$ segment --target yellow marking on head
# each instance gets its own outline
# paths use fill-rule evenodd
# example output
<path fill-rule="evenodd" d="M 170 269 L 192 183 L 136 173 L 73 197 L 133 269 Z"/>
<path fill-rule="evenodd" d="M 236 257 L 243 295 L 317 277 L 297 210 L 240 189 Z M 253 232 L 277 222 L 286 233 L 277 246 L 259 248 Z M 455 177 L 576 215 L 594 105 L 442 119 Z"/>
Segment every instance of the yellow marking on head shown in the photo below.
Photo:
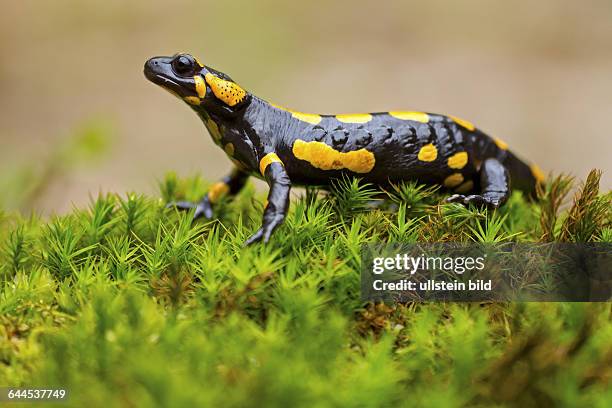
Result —
<path fill-rule="evenodd" d="M 507 150 L 508 148 L 508 144 L 502 140 L 498 138 L 493 138 L 494 143 L 496 144 L 499 149 L 503 150 Z"/>
<path fill-rule="evenodd" d="M 205 67 L 204 66 L 197 57 L 193 56 L 195 57 L 193 57 L 195 61 L 199 66 L 201 68 Z"/>
<path fill-rule="evenodd" d="M 530 167 L 531 172 L 534 177 L 538 183 L 544 183 L 546 179 L 546 177 L 542 170 L 541 171 L 540 167 L 535 164 L 531 164 Z"/>
<path fill-rule="evenodd" d="M 472 180 L 468 180 L 455 189 L 456 192 L 459 193 L 464 194 L 469 192 L 473 190 L 474 186 L 474 182 Z"/>
<path fill-rule="evenodd" d="M 264 202 L 264 210 L 268 207 L 269 203 L 270 202 L 266 199 Z"/>
<path fill-rule="evenodd" d="M 468 162 L 468 156 L 467 152 L 459 152 L 449 157 L 447 163 L 450 168 L 457 169 L 462 169 Z"/>
<path fill-rule="evenodd" d="M 210 87 L 215 96 L 226 104 L 231 107 L 243 101 L 247 94 L 245 90 L 235 83 L 217 77 L 210 73 L 206 73 L 205 78 L 206 82 Z"/>
<path fill-rule="evenodd" d="M 341 122 L 346 123 L 366 123 L 372 120 L 372 115 L 368 113 L 360 113 L 356 114 L 341 114 L 335 115 L 336 119 Z"/>
<path fill-rule="evenodd" d="M 230 190 L 230 186 L 223 182 L 218 182 L 213 184 L 210 188 L 208 192 L 208 198 L 211 203 L 215 203 L 222 197 L 227 194 Z"/>
<path fill-rule="evenodd" d="M 347 169 L 357 173 L 368 173 L 374 168 L 375 162 L 375 157 L 373 153 L 363 148 L 355 151 L 346 152 L 340 152 L 322 142 L 315 141 L 307 142 L 298 139 L 293 143 L 292 152 L 296 158 L 309 162 L 313 167 L 324 170 L 334 170 Z"/>
<path fill-rule="evenodd" d="M 451 188 L 459 186 L 464 180 L 463 174 L 459 173 L 453 173 L 444 180 L 443 182 L 443 186 Z"/>
<path fill-rule="evenodd" d="M 308 123 L 315 125 L 321 122 L 322 119 L 320 115 L 317 114 L 305 113 L 294 111 L 289 111 L 292 115 L 295 118 Z"/>
<path fill-rule="evenodd" d="M 195 96 L 186 96 L 188 97 L 184 97 L 184 99 L 188 104 L 196 106 L 200 105 L 200 98 L 199 98 Z"/>
<path fill-rule="evenodd" d="M 259 166 L 261 175 L 265 177 L 265 171 L 268 166 L 273 163 L 277 162 L 283 164 L 279 157 L 274 153 L 267 153 L 261 160 Z"/>
<path fill-rule="evenodd" d="M 234 145 L 231 143 L 229 143 L 225 145 L 224 150 L 229 157 L 233 156 L 234 152 Z"/>
<path fill-rule="evenodd" d="M 199 98 L 204 98 L 206 94 L 206 86 L 204 81 L 200 75 L 197 75 L 193 77 L 193 78 L 195 82 L 195 86 L 197 94 L 198 94 Z"/>
<path fill-rule="evenodd" d="M 452 115 L 449 115 L 449 116 L 454 122 L 467 129 L 471 131 L 475 131 L 475 127 L 472 123 L 468 121 Z"/>
<path fill-rule="evenodd" d="M 403 111 L 391 111 L 387 113 L 392 116 L 399 119 L 406 120 L 416 121 L 424 123 L 428 123 L 429 119 L 429 115 L 423 112 Z"/>
<path fill-rule="evenodd" d="M 429 162 L 436 160 L 438 154 L 437 149 L 432 143 L 426 145 L 421 148 L 418 154 L 418 158 L 420 161 Z"/>

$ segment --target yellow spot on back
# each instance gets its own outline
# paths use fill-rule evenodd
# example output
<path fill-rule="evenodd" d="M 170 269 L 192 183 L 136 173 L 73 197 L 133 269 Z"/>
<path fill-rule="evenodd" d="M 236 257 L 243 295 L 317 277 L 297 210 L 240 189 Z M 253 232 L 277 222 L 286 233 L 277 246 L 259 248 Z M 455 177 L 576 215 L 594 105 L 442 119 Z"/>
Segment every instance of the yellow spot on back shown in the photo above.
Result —
<path fill-rule="evenodd" d="M 213 203 L 217 202 L 219 199 L 230 191 L 230 189 L 229 185 L 223 182 L 218 182 L 214 184 L 213 184 L 209 190 L 207 195 L 210 202 Z"/>
<path fill-rule="evenodd" d="M 449 116 L 454 122 L 467 129 L 471 131 L 473 131 L 475 130 L 475 126 L 470 122 L 468 121 L 455 116 L 449 115 Z"/>
<path fill-rule="evenodd" d="M 456 192 L 462 194 L 467 193 L 473 190 L 474 186 L 474 184 L 472 180 L 468 180 L 455 189 Z"/>
<path fill-rule="evenodd" d="M 406 120 L 416 121 L 424 123 L 428 123 L 429 119 L 429 115 L 425 113 L 421 112 L 403 111 L 389 111 L 389 115 L 399 119 Z"/>
<path fill-rule="evenodd" d="M 426 145 L 421 148 L 418 154 L 418 158 L 420 161 L 429 162 L 436 160 L 437 156 L 437 149 L 432 143 Z"/>
<path fill-rule="evenodd" d="M 229 106 L 234 106 L 243 101 L 247 94 L 245 90 L 235 83 L 217 77 L 210 73 L 206 73 L 205 79 L 215 96 Z"/>
<path fill-rule="evenodd" d="M 228 156 L 233 156 L 234 152 L 234 145 L 231 143 L 229 143 L 225 145 L 224 150 Z"/>
<path fill-rule="evenodd" d="M 459 186 L 464 180 L 463 174 L 459 173 L 453 173 L 444 180 L 443 182 L 443 186 L 451 188 Z"/>
<path fill-rule="evenodd" d="M 542 170 L 541 171 L 540 167 L 535 164 L 533 164 L 529 166 L 532 173 L 532 174 L 538 183 L 544 183 L 546 179 L 546 177 Z"/>
<path fill-rule="evenodd" d="M 289 111 L 290 110 L 280 105 L 274 104 L 276 103 L 268 102 L 270 105 L 278 109 L 285 110 L 285 111 Z"/>
<path fill-rule="evenodd" d="M 322 119 L 320 115 L 316 114 L 299 112 L 295 111 L 290 111 L 293 117 L 302 121 L 315 125 L 321 122 Z"/>
<path fill-rule="evenodd" d="M 196 91 L 199 97 L 200 98 L 204 98 L 206 94 L 206 86 L 204 81 L 200 75 L 197 75 L 192 78 L 194 78 Z"/>
<path fill-rule="evenodd" d="M 279 157 L 274 153 L 268 153 L 261 159 L 260 164 L 260 171 L 261 175 L 265 177 L 265 171 L 268 166 L 273 163 L 276 162 L 283 164 Z"/>
<path fill-rule="evenodd" d="M 184 98 L 185 101 L 191 105 L 197 106 L 200 105 L 200 98 L 199 98 L 195 96 L 188 96 Z"/>
<path fill-rule="evenodd" d="M 494 138 L 493 140 L 499 149 L 503 150 L 507 150 L 508 148 L 508 144 L 502 140 L 498 138 Z"/>
<path fill-rule="evenodd" d="M 336 115 L 336 119 L 340 121 L 340 122 L 349 123 L 366 123 L 368 122 L 372 119 L 372 115 L 368 113 L 362 113 L 358 114 L 340 114 Z"/>
<path fill-rule="evenodd" d="M 295 111 L 293 109 L 289 109 L 271 102 L 267 102 L 271 105 L 277 109 L 283 110 L 289 112 L 293 117 L 302 121 L 310 123 L 314 125 L 318 125 L 321 120 L 321 115 L 314 113 L 307 113 Z"/>
<path fill-rule="evenodd" d="M 292 114 L 293 117 L 299 120 L 315 125 L 321 122 L 322 118 L 319 114 L 307 113 L 301 112 L 286 108 L 282 106 L 269 102 L 270 105 L 278 109 L 286 111 Z"/>
<path fill-rule="evenodd" d="M 448 158 L 448 162 L 447 162 L 449 167 L 455 169 L 462 169 L 468 162 L 468 156 L 467 152 L 458 152 Z"/>
<path fill-rule="evenodd" d="M 336 150 L 324 143 L 316 141 L 307 142 L 298 139 L 294 142 L 292 150 L 295 157 L 299 159 L 309 162 L 313 167 L 324 170 L 334 170 L 347 169 L 356 173 L 368 173 L 374 168 L 375 162 L 375 158 L 373 153 L 363 148 L 355 151 L 345 152 L 340 152 Z"/>

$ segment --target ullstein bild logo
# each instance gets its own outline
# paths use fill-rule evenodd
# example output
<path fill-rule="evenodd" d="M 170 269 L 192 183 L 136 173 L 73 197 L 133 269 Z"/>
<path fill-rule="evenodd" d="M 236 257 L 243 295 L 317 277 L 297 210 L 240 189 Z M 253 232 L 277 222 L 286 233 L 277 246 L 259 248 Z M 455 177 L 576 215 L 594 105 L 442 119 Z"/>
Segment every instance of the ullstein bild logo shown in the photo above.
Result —
<path fill-rule="evenodd" d="M 609 301 L 611 297 L 612 245 L 604 243 L 582 244 L 557 243 L 531 244 L 510 243 L 491 245 L 451 243 L 407 244 L 363 245 L 362 252 L 361 287 L 363 300 L 406 301 Z"/>

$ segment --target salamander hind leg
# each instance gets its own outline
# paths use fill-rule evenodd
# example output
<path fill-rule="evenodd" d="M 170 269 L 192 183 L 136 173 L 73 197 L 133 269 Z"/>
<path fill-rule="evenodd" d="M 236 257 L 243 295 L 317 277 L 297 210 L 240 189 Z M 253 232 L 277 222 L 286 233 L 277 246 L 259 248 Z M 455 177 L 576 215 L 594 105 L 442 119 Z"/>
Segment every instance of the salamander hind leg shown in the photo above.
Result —
<path fill-rule="evenodd" d="M 480 177 L 481 193 L 469 195 L 456 194 L 448 198 L 446 202 L 455 202 L 465 204 L 463 205 L 474 204 L 480 206 L 486 206 L 496 208 L 504 204 L 507 200 L 510 194 L 510 182 L 509 173 L 506 167 L 498 160 L 494 158 L 490 158 L 483 161 L 480 170 Z"/>
<path fill-rule="evenodd" d="M 243 188 L 248 178 L 248 174 L 236 168 L 227 176 L 212 185 L 206 195 L 198 202 L 192 202 L 184 201 L 172 202 L 166 205 L 167 208 L 176 208 L 180 210 L 190 210 L 195 209 L 193 219 L 194 221 L 200 218 L 213 219 L 213 205 L 219 201 L 224 195 L 234 196 Z"/>

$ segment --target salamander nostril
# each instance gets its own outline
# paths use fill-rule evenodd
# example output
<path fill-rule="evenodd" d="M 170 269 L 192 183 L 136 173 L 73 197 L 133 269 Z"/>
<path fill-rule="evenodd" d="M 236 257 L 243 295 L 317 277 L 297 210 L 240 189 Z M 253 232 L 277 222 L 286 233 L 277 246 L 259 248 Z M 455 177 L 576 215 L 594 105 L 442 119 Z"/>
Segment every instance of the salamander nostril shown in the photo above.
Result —
<path fill-rule="evenodd" d="M 144 67 L 144 73 L 145 75 L 148 79 L 153 81 L 154 77 L 158 74 L 162 67 L 160 61 L 159 61 L 155 59 L 150 59 L 145 62 Z"/>

